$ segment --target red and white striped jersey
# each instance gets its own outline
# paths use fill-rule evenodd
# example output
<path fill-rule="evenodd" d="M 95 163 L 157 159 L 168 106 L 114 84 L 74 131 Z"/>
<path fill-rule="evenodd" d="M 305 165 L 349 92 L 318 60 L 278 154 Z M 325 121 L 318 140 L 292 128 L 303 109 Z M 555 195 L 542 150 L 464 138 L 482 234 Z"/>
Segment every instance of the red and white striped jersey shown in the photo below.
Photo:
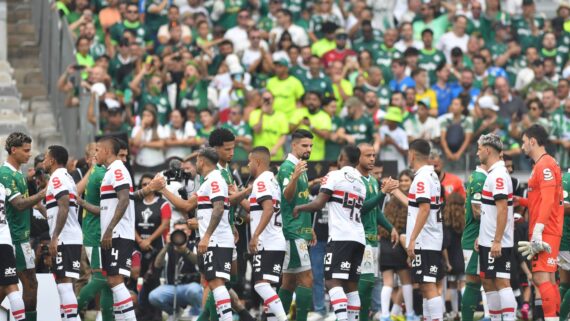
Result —
<path fill-rule="evenodd" d="M 101 224 L 101 237 L 103 237 L 114 215 L 118 203 L 117 192 L 124 189 L 129 189 L 129 204 L 122 218 L 113 230 L 113 238 L 119 238 L 135 240 L 135 217 L 133 189 L 133 184 L 130 174 L 124 164 L 119 160 L 115 160 L 107 169 L 100 188 L 101 194 L 100 208 L 101 208 L 100 218 Z"/>
<path fill-rule="evenodd" d="M 504 162 L 498 161 L 490 167 L 488 174 L 483 187 L 481 203 L 481 220 L 478 244 L 487 247 L 491 247 L 497 227 L 497 212 L 496 201 L 506 199 L 508 203 L 507 212 L 507 223 L 501 243 L 502 247 L 514 247 L 514 223 L 513 200 L 513 190 L 512 181 Z"/>
<path fill-rule="evenodd" d="M 251 220 L 250 225 L 252 235 L 256 230 L 260 222 L 263 213 L 262 202 L 268 200 L 273 201 L 273 214 L 269 222 L 259 237 L 258 250 L 282 251 L 286 251 L 286 243 L 282 228 L 282 220 L 280 207 L 281 197 L 281 191 L 272 171 L 265 171 L 254 180 L 252 192 L 249 198 L 250 210 L 250 216 Z"/>
<path fill-rule="evenodd" d="M 229 222 L 229 208 L 230 208 L 228 192 L 228 186 L 221 174 L 219 170 L 215 169 L 208 174 L 204 179 L 202 184 L 197 192 L 197 217 L 199 225 L 199 232 L 201 237 L 204 236 L 210 224 L 213 208 L 213 202 L 222 200 L 224 203 L 224 211 L 221 220 L 211 236 L 209 246 L 212 247 L 216 246 L 230 248 L 234 248 L 234 238 L 232 228 Z"/>
<path fill-rule="evenodd" d="M 406 247 L 408 247 L 419 213 L 419 205 L 423 203 L 430 203 L 430 209 L 428 218 L 425 224 L 416 239 L 415 249 L 420 250 L 429 250 L 442 251 L 443 231 L 441 205 L 441 187 L 439 179 L 432 166 L 428 165 L 424 165 L 416 172 L 408 194 L 408 215 L 406 227 Z"/>
<path fill-rule="evenodd" d="M 365 235 L 364 228 L 361 221 L 361 209 L 366 196 L 366 189 L 359 173 L 354 167 L 346 166 L 338 170 L 330 172 L 322 179 L 320 192 L 323 192 L 331 196 L 326 204 L 329 215 L 328 223 L 329 229 L 329 241 L 354 241 L 365 245 Z"/>
<path fill-rule="evenodd" d="M 6 216 L 6 204 L 7 200 L 6 195 L 6 190 L 3 184 L 0 183 L 0 244 L 6 244 L 13 245 L 12 240 Z"/>
<path fill-rule="evenodd" d="M 47 187 L 45 199 L 45 204 L 47 212 L 47 219 L 49 227 L 49 233 L 52 238 L 55 229 L 59 210 L 58 201 L 61 197 L 69 195 L 69 208 L 66 222 L 59 236 L 58 244 L 82 244 L 82 230 L 78 220 L 78 207 L 76 202 L 77 192 L 76 186 L 74 181 L 65 168 L 57 168 L 51 175 Z"/>

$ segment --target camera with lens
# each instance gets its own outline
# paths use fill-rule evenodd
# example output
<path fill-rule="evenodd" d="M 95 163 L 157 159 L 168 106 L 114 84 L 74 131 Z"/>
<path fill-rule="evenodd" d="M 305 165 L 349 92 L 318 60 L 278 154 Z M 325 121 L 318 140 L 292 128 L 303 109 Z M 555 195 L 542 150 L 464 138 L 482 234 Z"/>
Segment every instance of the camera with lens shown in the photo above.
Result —
<path fill-rule="evenodd" d="M 188 181 L 193 179 L 191 173 L 186 172 L 181 168 L 169 168 L 169 169 L 163 172 L 163 176 L 167 179 L 167 184 L 169 184 L 173 181 L 184 182 L 185 186 L 188 182 Z"/>
<path fill-rule="evenodd" d="M 182 246 L 187 244 L 188 240 L 188 238 L 186 234 L 183 230 L 175 230 L 171 233 L 170 237 L 171 243 L 175 246 Z"/>

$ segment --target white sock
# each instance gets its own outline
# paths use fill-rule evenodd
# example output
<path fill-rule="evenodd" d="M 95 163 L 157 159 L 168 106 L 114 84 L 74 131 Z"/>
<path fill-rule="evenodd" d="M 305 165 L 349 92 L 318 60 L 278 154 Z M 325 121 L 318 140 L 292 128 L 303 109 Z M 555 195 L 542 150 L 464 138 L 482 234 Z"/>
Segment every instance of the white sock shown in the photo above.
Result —
<path fill-rule="evenodd" d="M 431 321 L 431 317 L 429 308 L 428 304 L 428 300 L 424 298 L 422 303 L 423 313 L 423 320 L 426 321 Z"/>
<path fill-rule="evenodd" d="M 503 321 L 514 321 L 516 318 L 517 303 L 512 288 L 508 287 L 509 288 L 504 288 L 499 291 L 502 318 Z"/>
<path fill-rule="evenodd" d="M 501 302 L 499 293 L 496 291 L 488 291 L 490 292 L 486 292 L 487 299 L 487 303 L 489 308 L 490 317 L 492 321 L 501 321 L 502 319 L 501 308 Z"/>
<path fill-rule="evenodd" d="M 10 302 L 10 306 L 14 319 L 17 321 L 25 320 L 25 307 L 24 302 L 22 298 L 22 292 L 18 291 L 10 292 L 7 296 Z"/>
<path fill-rule="evenodd" d="M 404 302 L 406 309 L 406 315 L 414 315 L 413 302 L 413 286 L 410 284 L 406 284 L 401 286 L 402 287 L 402 291 Z"/>
<path fill-rule="evenodd" d="M 278 321 L 277 317 L 270 311 L 268 307 L 264 305 L 263 307 L 267 321 Z"/>
<path fill-rule="evenodd" d="M 482 287 L 481 286 L 481 291 L 482 303 L 484 310 L 484 317 L 486 318 L 490 318 L 490 314 L 489 309 L 487 302 L 487 298 L 486 293 Z"/>
<path fill-rule="evenodd" d="M 72 321 L 77 321 L 78 317 L 78 311 L 77 313 L 78 308 L 77 299 L 74 292 L 72 283 L 63 283 L 57 284 L 60 300 L 61 306 L 60 310 L 62 311 L 61 313 L 65 315 L 65 320 Z"/>
<path fill-rule="evenodd" d="M 464 285 L 461 289 L 461 295 L 463 298 L 464 292 L 466 287 Z"/>
<path fill-rule="evenodd" d="M 456 313 L 457 313 L 459 309 L 458 294 L 458 290 L 456 289 L 448 289 L 450 296 L 452 311 Z"/>
<path fill-rule="evenodd" d="M 442 299 L 441 296 L 437 296 L 433 298 L 428 300 L 427 299 L 427 303 L 429 311 L 430 316 L 432 321 L 443 321 L 444 308 L 445 304 Z"/>
<path fill-rule="evenodd" d="M 348 319 L 347 310 L 348 300 L 346 295 L 342 287 L 334 287 L 329 290 L 329 294 L 332 306 L 338 321 L 347 321 Z"/>
<path fill-rule="evenodd" d="M 126 287 L 124 283 L 120 283 L 111 289 L 113 293 L 113 302 L 114 300 L 113 308 L 116 321 L 124 320 L 125 321 L 136 321 L 136 317 L 133 302 L 130 293 Z"/>
<path fill-rule="evenodd" d="M 255 284 L 254 289 L 263 300 L 265 306 L 267 306 L 269 311 L 280 321 L 286 320 L 287 317 L 284 308 L 280 299 L 276 292 L 269 283 L 261 283 Z"/>
<path fill-rule="evenodd" d="M 347 311 L 348 321 L 358 321 L 359 317 L 361 303 L 358 291 L 354 291 L 347 294 Z"/>
<path fill-rule="evenodd" d="M 225 286 L 219 286 L 212 291 L 216 303 L 216 307 L 219 317 L 219 321 L 232 321 L 233 318 L 231 306 L 231 299 L 228 291 Z"/>
<path fill-rule="evenodd" d="M 381 295 L 381 305 L 382 317 L 389 317 L 390 315 L 390 304 L 393 288 L 388 286 L 382 286 Z"/>
<path fill-rule="evenodd" d="M 402 315 L 402 306 L 399 304 L 395 303 L 392 305 L 391 314 L 391 315 L 398 316 Z"/>

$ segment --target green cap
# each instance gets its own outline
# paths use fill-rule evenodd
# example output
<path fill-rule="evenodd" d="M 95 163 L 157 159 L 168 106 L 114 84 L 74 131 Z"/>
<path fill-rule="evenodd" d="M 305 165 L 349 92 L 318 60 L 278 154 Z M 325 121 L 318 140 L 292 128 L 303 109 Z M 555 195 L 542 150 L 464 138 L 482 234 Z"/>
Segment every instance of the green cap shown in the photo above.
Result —
<path fill-rule="evenodd" d="M 426 98 L 421 99 L 416 103 L 421 104 L 427 107 L 428 109 L 432 107 L 431 106 L 430 99 L 426 97 Z"/>
<path fill-rule="evenodd" d="M 289 63 L 286 59 L 282 58 L 278 60 L 273 63 L 278 64 L 286 67 L 289 68 Z"/>
<path fill-rule="evenodd" d="M 403 117 L 401 108 L 390 106 L 392 107 L 388 107 L 387 111 L 383 118 L 386 120 L 395 122 L 400 123 L 403 121 Z"/>

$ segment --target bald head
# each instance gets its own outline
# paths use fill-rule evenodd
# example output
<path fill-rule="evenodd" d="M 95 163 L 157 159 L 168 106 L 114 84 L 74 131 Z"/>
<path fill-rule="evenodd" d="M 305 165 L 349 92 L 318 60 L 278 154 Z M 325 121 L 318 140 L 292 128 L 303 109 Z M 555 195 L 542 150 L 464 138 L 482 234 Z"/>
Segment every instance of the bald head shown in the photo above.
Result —
<path fill-rule="evenodd" d="M 253 149 L 250 153 L 248 157 L 248 165 L 252 177 L 256 178 L 264 172 L 268 170 L 270 165 L 271 157 L 270 152 L 268 148 L 263 146 L 258 146 Z"/>
<path fill-rule="evenodd" d="M 376 159 L 376 154 L 374 148 L 371 144 L 367 143 L 362 143 L 357 146 L 360 151 L 359 163 L 357 167 L 361 173 L 366 175 L 372 170 L 373 170 Z"/>

